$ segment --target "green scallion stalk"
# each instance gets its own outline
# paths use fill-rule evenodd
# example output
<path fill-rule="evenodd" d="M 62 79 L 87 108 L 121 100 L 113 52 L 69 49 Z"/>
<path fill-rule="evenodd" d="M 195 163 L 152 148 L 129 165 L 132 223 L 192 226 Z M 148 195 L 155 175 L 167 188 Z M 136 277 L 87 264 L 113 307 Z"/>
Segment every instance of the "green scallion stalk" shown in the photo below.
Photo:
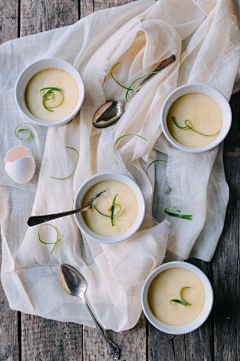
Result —
<path fill-rule="evenodd" d="M 123 137 L 130 136 L 136 136 L 146 141 L 148 140 L 143 137 L 139 135 L 135 134 L 125 134 L 127 135 L 123 135 L 118 138 L 115 143 L 113 150 L 113 156 L 114 160 L 116 163 L 117 165 L 118 163 L 115 158 L 115 149 L 117 144 Z"/>
<path fill-rule="evenodd" d="M 148 174 L 148 170 L 151 165 L 156 162 L 163 162 L 167 163 L 167 161 L 163 160 L 159 160 L 157 159 L 153 161 L 148 165 L 146 172 L 147 176 Z"/>
<path fill-rule="evenodd" d="M 57 180 L 64 180 L 70 178 L 74 173 L 78 164 L 79 159 L 79 155 L 78 151 L 74 148 L 70 147 L 65 147 L 66 149 L 70 149 L 74 150 L 77 154 L 78 158 L 75 166 L 73 170 L 70 175 L 69 175 L 66 177 L 62 178 L 58 178 L 50 176 L 50 178 Z"/>
<path fill-rule="evenodd" d="M 186 302 L 183 298 L 182 293 L 184 289 L 189 288 L 191 287 L 184 287 L 182 288 L 181 288 L 180 292 L 180 296 L 181 300 L 177 299 L 172 299 L 170 302 L 170 303 L 172 306 L 172 302 L 178 303 L 184 306 L 191 305 L 190 303 Z"/>
<path fill-rule="evenodd" d="M 200 132 L 193 129 L 193 125 L 191 128 L 191 121 L 189 120 L 185 120 L 185 126 L 183 127 L 179 126 L 176 121 L 175 117 L 172 116 L 173 123 L 180 129 L 185 130 L 192 130 L 194 132 L 204 136 L 210 137 L 217 136 L 215 135 L 219 134 L 220 130 L 216 133 L 211 135 L 204 134 Z"/>
<path fill-rule="evenodd" d="M 38 238 L 41 243 L 46 244 L 52 244 L 54 245 L 52 251 L 51 250 L 51 255 L 52 255 L 56 247 L 57 243 L 59 243 L 62 239 L 65 236 L 62 236 L 59 240 L 59 233 L 56 227 L 50 224 L 45 224 L 41 226 L 40 226 L 38 230 Z M 55 242 L 45 242 L 41 240 L 40 233 L 41 228 L 45 226 L 49 226 L 53 227 L 56 231 L 57 233 L 57 237 Z"/>
<path fill-rule="evenodd" d="M 33 124 L 29 123 L 22 123 L 16 127 L 15 130 L 15 136 L 20 140 L 25 141 L 29 141 L 32 137 L 32 132 L 28 129 L 17 129 L 21 126 L 25 124 L 31 125 L 36 131 L 37 133 L 37 130 Z M 23 139 L 19 137 L 17 133 L 19 132 L 23 132 L 21 131 L 25 131 L 29 132 L 29 136 L 28 139 Z"/>
<path fill-rule="evenodd" d="M 121 84 L 117 81 L 113 75 L 113 72 L 114 68 L 118 65 L 122 63 L 120 62 L 119 62 L 115 64 L 112 68 L 110 72 L 111 76 L 116 83 L 121 87 L 127 90 L 128 90 L 128 87 L 126 87 Z M 130 90 L 132 90 L 131 88 Z"/>
<path fill-rule="evenodd" d="M 164 212 L 170 216 L 171 216 L 179 218 L 188 220 L 192 220 L 192 215 L 179 214 L 181 213 L 181 210 L 179 210 L 166 208 L 165 207 Z"/>
<path fill-rule="evenodd" d="M 49 111 L 52 112 L 54 111 L 52 109 L 60 106 L 63 102 L 64 98 L 63 93 L 62 94 L 63 89 L 54 87 L 48 87 L 40 89 L 40 94 L 43 100 L 42 100 L 44 108 Z M 54 96 L 54 91 L 56 91 L 60 93 L 62 97 L 62 99 L 60 103 L 58 105 L 50 107 L 46 106 L 46 101 L 52 100 L 53 99 L 55 95 Z M 48 90 L 43 94 L 45 95 L 42 95 L 42 91 L 45 91 L 43 90 Z"/>

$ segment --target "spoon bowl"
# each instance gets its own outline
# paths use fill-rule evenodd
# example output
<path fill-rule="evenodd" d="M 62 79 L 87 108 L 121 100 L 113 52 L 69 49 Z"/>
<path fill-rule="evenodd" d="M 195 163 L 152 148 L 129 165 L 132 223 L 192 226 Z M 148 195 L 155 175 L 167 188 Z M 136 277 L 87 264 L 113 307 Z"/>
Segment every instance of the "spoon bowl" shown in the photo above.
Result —
<path fill-rule="evenodd" d="M 87 287 L 87 283 L 85 279 L 82 274 L 73 267 L 71 265 L 63 264 L 59 267 L 59 277 L 62 284 L 66 292 L 73 296 L 77 296 L 81 298 L 83 298 L 85 294 Z"/>

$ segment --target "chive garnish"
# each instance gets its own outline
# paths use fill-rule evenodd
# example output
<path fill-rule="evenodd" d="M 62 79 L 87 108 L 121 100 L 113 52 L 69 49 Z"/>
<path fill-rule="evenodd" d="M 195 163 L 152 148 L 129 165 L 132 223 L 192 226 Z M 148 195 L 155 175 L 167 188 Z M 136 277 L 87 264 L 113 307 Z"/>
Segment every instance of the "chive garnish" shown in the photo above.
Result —
<path fill-rule="evenodd" d="M 172 304 L 172 302 L 178 303 L 183 305 L 184 306 L 191 305 L 190 303 L 186 302 L 183 298 L 182 293 L 184 289 L 189 288 L 191 287 L 184 287 L 182 288 L 181 288 L 180 292 L 180 296 L 181 300 L 177 299 L 172 299 L 170 302 L 171 306 Z"/>
<path fill-rule="evenodd" d="M 50 224 L 45 224 L 41 226 L 40 226 L 38 230 L 38 238 L 41 243 L 46 244 L 54 244 L 53 248 L 51 252 L 51 256 L 52 255 L 56 247 L 57 243 L 59 243 L 62 239 L 65 236 L 62 236 L 59 240 L 59 233 L 56 227 Z M 57 233 L 57 237 L 55 242 L 45 242 L 41 240 L 40 233 L 40 229 L 45 226 L 49 226 L 53 227 L 56 231 Z"/>
<path fill-rule="evenodd" d="M 113 202 L 111 208 L 111 222 L 112 226 L 114 226 L 113 219 L 114 215 L 114 211 L 115 201 L 118 194 L 116 194 L 113 200 Z"/>
<path fill-rule="evenodd" d="M 31 125 L 37 132 L 37 129 L 30 123 L 22 123 L 16 127 L 15 130 L 15 135 L 19 140 L 26 141 L 30 140 L 32 137 L 32 132 L 28 129 L 17 129 L 21 126 L 25 124 Z M 25 131 L 29 132 L 29 136 L 28 139 L 24 139 L 20 138 L 17 134 L 18 132 L 22 132 L 20 131 Z"/>
<path fill-rule="evenodd" d="M 179 218 L 188 220 L 192 220 L 192 215 L 179 214 L 181 213 L 181 210 L 173 209 L 169 208 L 165 208 L 164 211 L 164 212 L 170 216 L 176 217 Z"/>
<path fill-rule="evenodd" d="M 112 213 L 109 215 L 104 214 L 96 208 L 96 207 L 93 203 L 92 205 L 97 212 L 103 216 L 111 218 L 111 222 L 112 226 L 114 226 L 113 221 L 113 217 L 117 215 L 121 212 L 121 207 L 120 205 L 115 203 L 116 199 L 116 198 L 118 194 L 116 194 L 113 200 L 112 204 L 108 210 L 109 211 Z M 114 212 L 114 207 L 117 206 L 120 208 L 118 212 L 115 215 Z"/>
<path fill-rule="evenodd" d="M 148 170 L 151 165 L 156 162 L 163 162 L 167 163 L 167 161 L 163 160 L 159 160 L 157 159 L 153 161 L 148 165 L 146 172 L 147 176 L 148 174 Z"/>
<path fill-rule="evenodd" d="M 166 195 L 171 189 L 171 187 L 168 187 L 168 188 L 165 192 Z"/>
<path fill-rule="evenodd" d="M 117 81 L 113 75 L 113 73 L 112 73 L 114 69 L 117 65 L 121 64 L 121 62 L 119 62 L 115 64 L 112 68 L 110 72 L 111 76 L 116 83 L 121 87 L 127 90 L 128 90 L 128 87 L 126 87 L 121 84 Z M 134 89 L 129 89 L 132 90 Z"/>
<path fill-rule="evenodd" d="M 43 100 L 42 100 L 44 108 L 49 111 L 52 112 L 54 111 L 51 109 L 58 107 L 63 103 L 64 97 L 62 93 L 63 89 L 54 87 L 48 87 L 40 89 L 40 94 Z M 54 96 L 54 91 L 58 91 L 61 94 L 62 98 L 61 102 L 58 105 L 50 107 L 46 106 L 45 102 L 53 99 L 55 95 Z M 42 95 L 42 91 L 45 91 L 43 90 L 48 90 L 43 94 L 45 95 Z"/>
<path fill-rule="evenodd" d="M 71 177 L 75 171 L 78 164 L 79 159 L 79 155 L 78 151 L 74 148 L 70 147 L 64 147 L 67 149 L 71 149 L 75 151 L 77 153 L 78 157 L 76 164 L 72 172 L 69 176 L 62 178 L 58 178 L 50 176 L 50 178 L 58 180 L 63 180 L 67 179 Z"/>
<path fill-rule="evenodd" d="M 125 98 L 126 102 L 130 102 L 128 100 L 128 95 L 129 91 L 133 90 L 131 88 L 134 83 L 141 79 L 146 77 L 150 75 L 159 73 L 159 71 L 156 72 L 152 72 L 143 76 L 140 77 L 133 81 L 127 90 L 126 95 L 125 93 Z"/>
<path fill-rule="evenodd" d="M 194 132 L 204 136 L 210 137 L 217 136 L 215 135 L 219 134 L 220 130 L 216 133 L 211 135 L 204 134 L 200 132 L 193 129 L 193 126 L 191 126 L 191 122 L 190 120 L 186 120 L 184 121 L 185 125 L 184 127 L 179 126 L 176 121 L 175 117 L 172 116 L 173 123 L 180 129 L 185 130 L 192 130 Z"/>
<path fill-rule="evenodd" d="M 94 204 L 92 204 L 93 208 L 100 214 L 103 216 L 111 218 L 112 217 L 111 215 L 107 215 L 103 213 L 100 211 L 99 210 Z M 112 216 L 114 216 L 118 215 L 121 211 L 121 206 L 119 204 L 115 204 L 114 206 L 118 206 L 120 208 L 118 212 L 117 213 Z M 110 212 L 112 208 L 112 205 L 109 209 Z"/>
<path fill-rule="evenodd" d="M 125 134 L 127 135 L 123 135 L 118 138 L 115 143 L 113 150 L 113 156 L 114 160 L 116 163 L 117 165 L 118 163 L 115 158 L 115 150 L 117 143 L 124 137 L 129 136 L 133 135 L 131 136 L 136 136 L 145 140 L 146 141 L 148 140 L 143 137 L 139 135 L 135 134 Z"/>

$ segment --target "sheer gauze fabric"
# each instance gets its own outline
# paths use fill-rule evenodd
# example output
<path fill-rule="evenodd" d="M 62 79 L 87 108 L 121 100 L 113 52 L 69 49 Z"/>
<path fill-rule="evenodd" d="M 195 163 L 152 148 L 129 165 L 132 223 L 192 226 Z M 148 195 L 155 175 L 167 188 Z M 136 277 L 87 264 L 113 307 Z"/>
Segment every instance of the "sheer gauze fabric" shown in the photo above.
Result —
<path fill-rule="evenodd" d="M 187 259 L 190 255 L 209 261 L 213 254 L 222 230 L 228 198 L 228 187 L 225 180 L 221 146 L 203 154 L 187 154 L 171 147 L 161 133 L 160 113 L 164 100 L 176 87 L 187 83 L 202 82 L 214 86 L 230 99 L 239 63 L 239 32 L 235 10 L 231 1 L 145 0 L 95 13 L 71 26 L 5 43 L 0 48 L 0 70 L 2 95 L 0 99 L 2 132 L 1 141 L 1 216 L 3 255 L 1 276 L 3 285 L 11 308 L 44 317 L 62 321 L 69 321 L 94 326 L 79 299 L 70 296 L 63 290 L 58 277 L 58 266 L 65 261 L 80 269 L 89 284 L 87 296 L 96 315 L 105 328 L 121 331 L 133 327 L 139 319 L 141 312 L 140 294 L 143 283 L 149 273 L 164 260 L 166 249 L 173 256 Z M 86 97 L 81 111 L 72 122 L 60 127 L 37 128 L 32 141 L 28 143 L 37 161 L 37 172 L 30 184 L 18 185 L 10 180 L 4 170 L 3 158 L 11 147 L 22 144 L 14 135 L 14 128 L 24 120 L 13 103 L 9 108 L 9 99 L 13 98 L 15 83 L 20 72 L 29 64 L 44 57 L 59 57 L 75 65 L 82 75 L 86 90 Z M 92 175 L 106 171 L 120 172 L 135 180 L 141 188 L 145 197 L 147 214 L 143 227 L 129 240 L 114 245 L 100 244 L 81 236 L 73 217 L 56 220 L 54 224 L 63 238 L 51 256 L 51 247 L 38 242 L 38 226 L 27 230 L 26 219 L 31 215 L 52 213 L 71 209 L 77 189 Z M 118 62 L 122 63 L 115 68 L 115 75 L 121 84 L 128 86 L 137 78 L 152 71 L 153 67 L 172 54 L 176 55 L 176 61 L 152 79 L 134 96 L 126 107 L 126 113 L 118 123 L 110 128 L 99 130 L 92 127 L 92 117 L 97 108 L 108 99 L 122 100 L 126 92 L 114 82 L 110 75 L 110 69 Z M 193 216 L 193 222 L 164 217 L 164 208 L 173 206 Z M 79 151 L 79 163 L 73 177 L 62 182 L 49 177 L 59 177 L 73 169 L 76 161 L 76 154 L 65 147 L 73 147 Z M 143 135 L 148 141 L 135 137 L 124 137 L 115 149 L 118 165 L 114 162 L 112 153 L 115 141 L 119 136 L 130 133 Z M 149 177 L 145 172 L 147 165 L 157 157 L 162 157 L 169 163 L 157 165 L 155 186 L 155 165 L 149 169 Z M 56 238 L 51 227 L 45 227 L 44 238 L 47 243 Z M 171 192 L 165 196 L 166 185 L 171 187 Z M 157 222 L 152 222 L 152 205 Z"/>

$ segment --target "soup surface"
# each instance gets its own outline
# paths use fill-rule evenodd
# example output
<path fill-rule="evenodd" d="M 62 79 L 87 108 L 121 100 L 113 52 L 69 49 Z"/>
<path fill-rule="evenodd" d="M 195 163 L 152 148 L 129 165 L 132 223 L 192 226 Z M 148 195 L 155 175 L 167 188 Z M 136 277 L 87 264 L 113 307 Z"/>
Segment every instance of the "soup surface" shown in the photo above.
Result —
<path fill-rule="evenodd" d="M 114 226 L 112 226 L 111 219 L 110 217 L 106 217 L 97 212 L 97 210 L 93 208 L 82 213 L 87 226 L 94 232 L 105 237 L 111 237 L 118 236 L 126 232 L 133 224 L 138 214 L 138 207 L 137 200 L 133 191 L 123 183 L 113 180 L 100 182 L 92 187 L 86 194 L 83 200 L 83 206 L 88 205 L 93 197 L 98 193 L 105 190 L 108 190 L 97 198 L 94 202 L 95 207 L 102 213 L 109 216 L 112 213 L 108 210 L 112 205 L 114 197 L 117 195 L 115 203 L 121 206 L 115 206 L 114 213 L 115 214 L 121 209 L 118 215 L 114 216 L 113 221 Z"/>
<path fill-rule="evenodd" d="M 173 138 L 179 143 L 185 146 L 192 147 L 201 147 L 210 143 L 216 138 L 222 126 L 222 112 L 218 105 L 213 99 L 206 95 L 198 93 L 190 93 L 181 97 L 174 102 L 169 111 L 167 119 L 168 128 Z M 185 127 L 186 125 L 185 121 L 189 119 L 191 128 L 205 135 L 199 134 L 187 128 L 183 129 L 178 128 L 174 123 L 172 118 L 173 116 L 177 124 L 181 127 Z M 208 136 L 213 135 L 215 136 Z"/>
<path fill-rule="evenodd" d="M 149 305 L 154 315 L 161 321 L 169 325 L 178 326 L 186 324 L 195 319 L 200 313 L 203 307 L 205 300 L 205 292 L 202 283 L 196 275 L 190 271 L 182 268 L 173 268 L 164 271 L 155 277 L 155 278 L 151 284 L 149 290 L 148 299 Z M 191 288 L 184 289 L 182 293 L 183 299 L 191 305 L 185 306 L 175 302 L 169 303 L 173 299 L 177 299 L 181 300 L 180 291 L 183 287 L 189 287 Z"/>
<path fill-rule="evenodd" d="M 78 102 L 79 94 L 79 90 L 76 82 L 70 74 L 62 70 L 53 68 L 53 69 L 44 70 L 36 74 L 29 82 L 27 86 L 25 96 L 27 105 L 31 113 L 39 119 L 50 122 L 60 120 L 70 115 Z M 51 94 L 47 95 L 48 99 L 44 100 L 44 105 L 42 96 L 49 90 L 39 91 L 44 88 L 59 88 L 63 90 L 60 92 L 55 90 L 53 98 Z M 49 111 L 43 106 L 49 107 Z"/>

